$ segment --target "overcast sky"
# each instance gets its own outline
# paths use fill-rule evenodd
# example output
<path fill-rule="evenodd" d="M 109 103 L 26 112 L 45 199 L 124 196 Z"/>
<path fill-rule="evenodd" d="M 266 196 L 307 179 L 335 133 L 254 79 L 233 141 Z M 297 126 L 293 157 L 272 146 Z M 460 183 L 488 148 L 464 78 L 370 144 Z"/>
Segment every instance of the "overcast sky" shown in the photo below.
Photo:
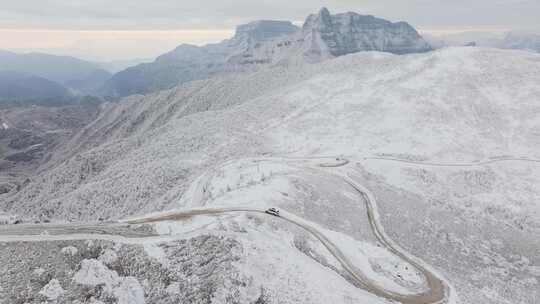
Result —
<path fill-rule="evenodd" d="M 183 42 L 199 44 L 218 41 L 231 35 L 235 25 L 258 19 L 272 19 L 289 20 L 301 23 L 309 13 L 318 11 L 324 5 L 333 13 L 348 11 L 374 15 L 394 21 L 405 20 L 423 32 L 440 33 L 470 30 L 479 31 L 540 30 L 540 0 L 338 0 L 330 1 L 308 0 L 237 0 L 233 1 L 219 0 L 199 0 L 195 1 L 171 0 L 0 0 L 0 48 L 23 51 L 40 50 L 74 55 L 90 59 L 109 60 L 153 57 L 170 49 Z"/>

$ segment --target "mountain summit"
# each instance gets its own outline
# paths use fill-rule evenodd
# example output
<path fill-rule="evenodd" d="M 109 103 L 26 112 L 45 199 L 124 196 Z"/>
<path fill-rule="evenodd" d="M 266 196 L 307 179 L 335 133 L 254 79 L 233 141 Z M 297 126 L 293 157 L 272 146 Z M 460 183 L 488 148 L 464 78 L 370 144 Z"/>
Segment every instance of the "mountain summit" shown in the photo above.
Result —
<path fill-rule="evenodd" d="M 243 71 L 252 71 L 264 66 L 279 64 L 293 64 L 307 62 L 316 62 L 331 58 L 362 51 L 379 51 L 400 54 L 424 52 L 431 50 L 429 45 L 412 26 L 405 22 L 395 23 L 368 15 L 361 15 L 351 12 L 333 15 L 326 8 L 322 8 L 318 13 L 309 15 L 301 29 L 287 21 L 261 20 L 238 26 L 233 37 L 216 44 L 210 44 L 201 47 L 183 44 L 172 51 L 157 58 L 155 62 L 138 65 L 116 74 L 107 84 L 104 91 L 105 95 L 124 96 L 135 94 L 143 94 L 172 87 L 180 83 L 207 78 L 216 74 Z"/>
<path fill-rule="evenodd" d="M 380 51 L 398 54 L 402 54 L 424 52 L 431 50 L 430 46 L 418 33 L 412 26 L 405 22 L 399 22 L 395 23 L 369 15 L 362 15 L 352 12 L 333 15 L 326 8 L 322 8 L 318 14 L 314 14 L 309 16 L 304 24 L 302 31 L 305 38 L 311 38 L 307 41 L 312 45 L 313 51 L 321 47 L 325 49 L 334 56 L 338 56 L 363 51 Z M 324 46 L 318 44 L 322 42 Z"/>
<path fill-rule="evenodd" d="M 229 58 L 231 54 L 242 53 L 255 46 L 255 44 L 265 42 L 276 38 L 282 36 L 297 32 L 299 28 L 288 21 L 260 20 L 237 26 L 235 33 L 233 37 L 216 44 L 209 44 L 201 47 L 188 44 L 182 44 L 174 50 L 158 57 L 156 61 L 164 61 L 168 64 L 174 64 L 180 61 L 186 61 L 192 64 L 198 61 L 204 61 L 204 63 L 223 63 Z"/>
<path fill-rule="evenodd" d="M 369 15 L 362 15 L 352 12 L 331 15 L 327 8 L 323 8 L 316 14 L 312 14 L 308 16 L 301 30 L 292 34 L 274 39 L 240 57 L 235 58 L 234 63 L 244 63 L 243 58 L 250 58 L 250 62 L 281 64 L 292 64 L 306 62 L 316 62 L 348 54 L 364 51 L 381 51 L 400 55 L 405 54 L 426 52 L 432 50 L 430 46 L 411 25 L 405 22 L 399 22 L 395 23 Z"/>
<path fill-rule="evenodd" d="M 260 42 L 266 41 L 274 38 L 293 33 L 300 29 L 289 21 L 261 20 L 259 20 L 238 26 L 233 40 L 239 41 Z"/>

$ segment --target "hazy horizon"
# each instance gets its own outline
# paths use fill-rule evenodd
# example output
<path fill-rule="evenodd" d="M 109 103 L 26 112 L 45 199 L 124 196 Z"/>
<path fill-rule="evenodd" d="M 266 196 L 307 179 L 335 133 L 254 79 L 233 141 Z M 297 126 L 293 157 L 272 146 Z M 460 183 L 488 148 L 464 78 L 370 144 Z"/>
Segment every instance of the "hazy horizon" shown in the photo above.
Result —
<path fill-rule="evenodd" d="M 111 4 L 101 0 L 90 3 L 83 1 L 51 0 L 40 1 L 39 6 L 28 0 L 14 2 L 1 0 L 0 19 L 0 49 L 23 53 L 33 51 L 73 56 L 88 60 L 102 61 L 142 59 L 151 59 L 184 43 L 200 45 L 220 41 L 232 36 L 237 25 L 260 19 L 289 20 L 301 25 L 307 15 L 315 12 L 325 5 L 333 13 L 351 11 L 373 15 L 393 21 L 408 21 L 421 32 L 434 35 L 472 31 L 479 32 L 504 32 L 512 30 L 540 31 L 540 23 L 537 19 L 540 3 L 528 0 L 520 1 L 515 0 L 477 1 L 473 4 L 458 1 L 450 2 L 416 0 L 405 3 L 391 0 L 377 1 L 364 1 L 360 4 L 356 1 L 297 1 L 293 3 L 282 1 L 255 4 L 245 0 L 223 3 L 210 0 L 202 0 L 203 4 L 179 3 L 167 0 L 156 3 L 149 10 L 144 1 L 117 1 Z M 207 7 L 204 12 L 197 7 Z"/>

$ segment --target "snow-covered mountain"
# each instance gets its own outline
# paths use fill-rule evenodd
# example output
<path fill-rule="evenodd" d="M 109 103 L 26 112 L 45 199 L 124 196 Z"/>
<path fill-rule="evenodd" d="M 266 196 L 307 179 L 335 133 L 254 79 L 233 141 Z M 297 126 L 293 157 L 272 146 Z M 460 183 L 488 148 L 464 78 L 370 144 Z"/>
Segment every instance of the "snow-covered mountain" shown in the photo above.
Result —
<path fill-rule="evenodd" d="M 273 38 L 295 32 L 298 28 L 288 21 L 276 21 L 262 20 L 238 26 L 235 34 L 232 38 L 216 44 L 211 44 L 200 47 L 195 45 L 183 44 L 172 51 L 158 57 L 154 62 L 141 64 L 127 69 L 116 74 L 109 80 L 105 87 L 105 95 L 127 96 L 133 94 L 143 94 L 162 89 L 167 89 L 184 82 L 201 79 L 205 79 L 215 74 L 240 70 L 240 68 L 227 64 L 228 59 L 235 54 L 240 54 L 257 45 Z"/>
<path fill-rule="evenodd" d="M 523 32 L 519 32 L 513 31 L 515 32 L 510 32 L 506 35 L 501 43 L 501 47 L 508 49 L 517 49 L 528 50 L 540 53 L 540 34 L 531 33 Z"/>
<path fill-rule="evenodd" d="M 424 52 L 432 50 L 415 29 L 405 22 L 394 23 L 371 16 L 365 16 L 350 12 L 342 14 L 333 15 L 324 7 L 319 13 L 308 16 L 302 28 L 298 28 L 288 21 L 257 21 L 238 26 L 234 37 L 217 44 L 212 44 L 201 47 L 190 45 L 182 45 L 171 52 L 158 57 L 155 62 L 136 66 L 116 74 L 107 84 L 106 94 L 124 96 L 132 94 L 141 94 L 172 87 L 179 83 L 200 79 L 204 79 L 216 74 L 243 71 L 251 71 L 260 67 L 275 64 L 290 64 L 307 61 L 314 62 L 361 51 L 380 51 L 401 54 Z"/>
<path fill-rule="evenodd" d="M 334 56 L 338 56 L 363 51 L 379 51 L 397 54 L 404 54 L 425 52 L 431 50 L 430 46 L 426 43 L 414 28 L 405 22 L 401 22 L 393 23 L 386 20 L 367 15 L 361 15 L 351 12 L 333 15 L 324 7 L 318 14 L 309 16 L 306 21 L 302 29 L 305 41 L 307 41 L 311 44 L 310 51 L 319 52 L 324 52 L 325 50 Z"/>
<path fill-rule="evenodd" d="M 414 293 L 425 289 L 426 277 L 388 251 L 371 235 L 365 200 L 343 177 L 368 188 L 376 198 L 384 227 L 392 239 L 433 268 L 451 286 L 449 303 L 534 303 L 538 296 L 540 212 L 537 202 L 540 191 L 539 138 L 540 55 L 521 51 L 474 48 L 448 48 L 432 52 L 400 56 L 375 51 L 351 54 L 313 64 L 271 66 L 248 74 L 234 74 L 185 83 L 172 89 L 143 96 L 130 96 L 120 103 L 106 105 L 99 117 L 76 135 L 17 190 L 0 195 L 0 207 L 12 217 L 33 220 L 90 221 L 122 218 L 167 209 L 226 206 L 266 209 L 273 205 L 324 232 L 365 275 L 393 290 Z M 172 303 L 184 300 L 203 303 L 297 303 L 387 303 L 376 295 L 356 286 L 346 271 L 317 239 L 298 227 L 271 216 L 239 212 L 216 216 L 201 216 L 152 226 L 161 238 L 146 241 L 128 240 L 15 242 L 1 243 L 2 271 L 14 274 L 11 280 L 0 279 L 4 300 L 20 296 L 30 303 L 56 298 L 72 302 L 76 299 L 115 300 L 124 303 Z M 341 167 L 324 169 L 314 166 L 322 155 L 350 161 Z M 32 251 L 35 258 L 22 261 L 16 256 Z"/>
<path fill-rule="evenodd" d="M 431 50 L 430 46 L 418 33 L 415 29 L 405 22 L 394 23 L 368 15 L 361 15 L 351 12 L 333 15 L 326 8 L 322 8 L 318 13 L 308 16 L 301 30 L 296 33 L 276 39 L 249 49 L 245 52 L 234 57 L 229 61 L 240 65 L 255 63 L 286 64 L 285 65 L 307 62 L 316 62 L 348 54 L 364 51 L 379 51 L 400 54 L 419 53 Z"/>
<path fill-rule="evenodd" d="M 423 32 L 423 36 L 434 49 L 438 49 L 443 47 L 460 46 L 464 46 L 468 44 L 473 43 L 481 47 L 496 47 L 500 45 L 501 41 L 504 37 L 505 33 L 488 32 L 468 31 L 463 32 L 447 34 L 437 35 L 431 35 Z"/>
<path fill-rule="evenodd" d="M 425 35 L 426 38 L 434 48 L 440 48 L 450 46 L 464 46 L 468 44 L 474 44 L 474 46 L 487 47 L 506 49 L 517 49 L 535 52 L 540 52 L 540 35 L 532 32 L 527 32 L 512 31 L 504 33 L 480 32 L 467 32 L 437 36 L 438 37 Z"/>
<path fill-rule="evenodd" d="M 118 105 L 108 105 L 99 118 L 87 127 L 53 159 L 43 178 L 36 177 L 35 188 L 31 185 L 14 197 L 17 208 L 32 207 L 36 212 L 41 204 L 52 204 L 57 199 L 75 206 L 78 200 L 93 193 L 103 197 L 92 201 L 103 203 L 102 208 L 92 208 L 80 214 L 86 218 L 97 212 L 109 218 L 107 208 L 119 209 L 109 198 L 125 206 L 126 210 L 137 211 L 131 204 L 145 206 L 152 211 L 168 189 L 181 192 L 181 176 L 215 157 L 224 158 L 268 151 L 275 153 L 338 154 L 368 155 L 393 151 L 403 151 L 428 158 L 447 159 L 477 159 L 493 155 L 522 154 L 536 155 L 538 121 L 536 116 L 524 116 L 518 121 L 512 118 L 523 113 L 534 113 L 537 108 L 537 55 L 508 51 L 455 49 L 451 48 L 432 54 L 401 57 L 387 54 L 370 52 L 314 65 L 305 65 L 292 68 L 278 66 L 253 73 L 227 76 L 187 83 L 172 89 L 145 96 L 131 96 Z M 346 111 L 326 100 L 336 94 L 349 103 L 342 106 L 359 111 Z M 189 154 L 199 155 L 201 148 L 206 152 L 204 159 L 186 163 Z M 135 188 L 146 180 L 148 193 L 141 198 Z M 243 141 L 242 148 L 225 142 Z M 42 187 L 42 183 L 53 183 L 59 187 Z M 123 180 L 108 180 L 119 174 L 123 175 Z M 162 160 L 172 165 L 161 166 Z M 243 118 L 228 120 L 235 115 Z M 66 183 L 57 183 L 56 177 Z M 68 195 L 71 199 L 60 199 Z M 498 73 L 504 67 L 505 73 Z"/>

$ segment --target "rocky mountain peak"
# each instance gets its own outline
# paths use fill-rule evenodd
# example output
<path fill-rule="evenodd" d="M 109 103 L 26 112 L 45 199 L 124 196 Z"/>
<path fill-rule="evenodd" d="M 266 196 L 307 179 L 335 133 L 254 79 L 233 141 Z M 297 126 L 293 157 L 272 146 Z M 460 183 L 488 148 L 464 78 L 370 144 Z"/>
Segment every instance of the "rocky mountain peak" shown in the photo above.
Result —
<path fill-rule="evenodd" d="M 319 11 L 318 15 L 326 18 L 332 17 L 331 16 L 329 11 L 326 7 L 322 7 Z"/>
<path fill-rule="evenodd" d="M 305 41 L 309 41 L 312 45 L 310 46 L 311 52 L 318 54 L 326 50 L 333 56 L 339 56 L 360 51 L 384 51 L 398 54 L 402 54 L 427 51 L 431 49 L 428 43 L 424 41 L 415 29 L 406 22 L 397 22 L 395 23 L 369 15 L 362 15 L 352 12 L 331 15 L 328 9 L 323 7 L 317 14 L 313 14 L 308 17 L 302 28 Z"/>
<path fill-rule="evenodd" d="M 263 20 L 258 20 L 245 24 L 237 26 L 235 35 L 233 39 L 236 40 L 243 40 L 241 41 L 249 40 L 255 42 L 260 42 L 272 39 L 281 36 L 293 33 L 300 29 L 289 21 Z"/>
<path fill-rule="evenodd" d="M 329 11 L 326 7 L 322 7 L 317 14 L 312 14 L 308 16 L 302 28 L 303 31 L 314 30 L 318 30 L 330 27 L 332 23 L 332 19 L 331 15 Z"/>
<path fill-rule="evenodd" d="M 276 64 L 287 65 L 308 62 L 317 62 L 339 56 L 362 51 L 379 51 L 400 54 L 416 53 L 431 50 L 429 44 L 419 35 L 415 29 L 405 22 L 395 23 L 369 15 L 361 15 L 351 12 L 333 15 L 324 6 L 319 12 L 309 16 L 301 29 L 287 21 L 264 20 L 254 21 L 237 27 L 234 37 L 218 43 L 203 46 L 183 45 L 172 51 L 159 57 L 154 63 L 142 64 L 116 74 L 106 85 L 107 94 L 113 96 L 145 93 L 170 88 L 179 83 L 200 79 L 205 79 L 216 74 L 257 69 L 261 66 Z"/>

